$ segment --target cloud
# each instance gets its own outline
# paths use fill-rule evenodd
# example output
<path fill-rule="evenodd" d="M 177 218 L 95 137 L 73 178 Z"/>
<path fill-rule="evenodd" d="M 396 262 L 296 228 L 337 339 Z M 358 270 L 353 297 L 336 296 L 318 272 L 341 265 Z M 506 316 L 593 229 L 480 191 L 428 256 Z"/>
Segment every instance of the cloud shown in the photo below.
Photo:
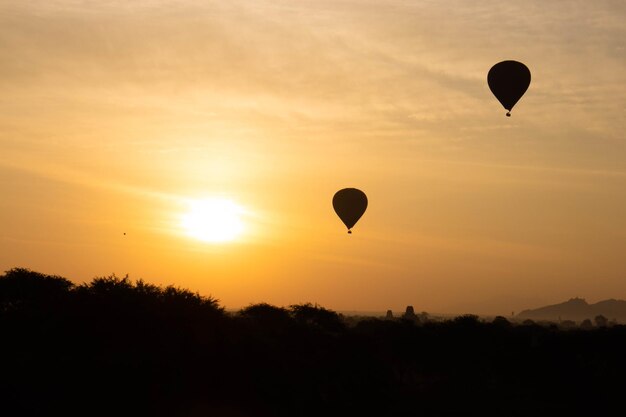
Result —
<path fill-rule="evenodd" d="M 85 187 L 106 189 L 135 196 L 138 196 L 169 201 L 179 201 L 182 197 L 119 182 L 109 177 L 101 177 L 89 172 L 77 170 L 70 167 L 43 160 L 35 157 L 14 152 L 7 152 L 0 155 L 0 167 L 12 171 L 18 171 L 57 182 Z"/>
<path fill-rule="evenodd" d="M 165 1 L 3 0 L 0 5 L 0 160 L 6 191 L 13 180 L 37 177 L 164 202 L 183 194 L 228 189 L 243 193 L 277 215 L 272 234 L 288 223 L 319 229 L 311 220 L 322 213 L 333 216 L 324 195 L 344 183 L 361 184 L 373 195 L 366 228 L 373 237 L 364 256 L 343 256 L 352 268 L 382 268 L 394 253 L 389 242 L 408 248 L 400 257 L 401 268 L 412 268 L 411 261 L 419 251 L 436 276 L 450 280 L 476 257 L 495 259 L 493 269 L 474 268 L 475 275 L 498 274 L 516 262 L 543 280 L 565 264 L 582 265 L 582 254 L 598 263 L 583 265 L 577 275 L 602 272 L 602 265 L 617 265 L 623 241 L 625 203 L 622 194 L 626 170 L 625 110 L 626 104 L 626 63 L 624 59 L 626 3 L 621 0 L 580 1 L 576 0 L 505 2 L 492 0 L 468 1 L 291 0 Z M 508 119 L 486 85 L 486 73 L 492 65 L 505 58 L 524 61 L 533 73 L 532 85 Z M 317 240 L 308 253 L 333 266 L 340 260 Z M 37 200 L 36 192 L 24 193 L 19 201 Z M 568 259 L 545 266 L 553 255 Z M 308 270 L 304 260 L 297 269 Z"/>

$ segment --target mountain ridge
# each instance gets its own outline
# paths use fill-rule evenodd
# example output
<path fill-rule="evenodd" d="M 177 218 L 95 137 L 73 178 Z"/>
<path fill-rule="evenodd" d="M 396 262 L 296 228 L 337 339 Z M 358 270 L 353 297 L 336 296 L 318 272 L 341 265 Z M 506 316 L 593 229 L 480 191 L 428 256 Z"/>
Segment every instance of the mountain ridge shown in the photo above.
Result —
<path fill-rule="evenodd" d="M 610 320 L 614 320 L 618 322 L 626 322 L 626 300 L 613 299 L 609 299 L 590 304 L 583 298 L 576 297 L 561 303 L 546 306 L 533 309 L 527 309 L 520 312 L 516 317 L 517 319 L 550 320 L 556 321 L 565 320 L 581 321 L 587 319 L 593 320 L 596 316 L 601 315 Z"/>

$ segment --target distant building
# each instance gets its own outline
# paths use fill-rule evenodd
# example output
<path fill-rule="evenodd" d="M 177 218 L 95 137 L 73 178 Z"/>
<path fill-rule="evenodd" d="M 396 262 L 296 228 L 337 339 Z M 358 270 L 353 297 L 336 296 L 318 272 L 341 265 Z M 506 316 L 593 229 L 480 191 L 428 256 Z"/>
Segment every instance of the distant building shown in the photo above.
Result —
<path fill-rule="evenodd" d="M 406 310 L 402 317 L 403 319 L 407 320 L 416 321 L 417 319 L 417 315 L 415 314 L 414 307 L 410 305 L 406 307 Z"/>
<path fill-rule="evenodd" d="M 389 320 L 394 318 L 392 310 L 387 310 L 386 315 L 386 319 L 388 319 Z"/>

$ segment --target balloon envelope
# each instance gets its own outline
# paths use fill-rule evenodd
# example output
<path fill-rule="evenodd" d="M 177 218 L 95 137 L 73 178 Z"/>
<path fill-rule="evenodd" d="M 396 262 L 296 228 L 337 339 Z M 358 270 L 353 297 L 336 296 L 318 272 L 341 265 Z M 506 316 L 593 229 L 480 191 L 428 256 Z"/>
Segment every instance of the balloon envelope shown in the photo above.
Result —
<path fill-rule="evenodd" d="M 510 116 L 510 112 L 529 87 L 531 79 L 531 74 L 529 69 L 522 63 L 516 61 L 508 60 L 495 64 L 490 70 L 488 74 L 488 84 L 490 89 L 503 106 L 503 107 L 509 111 L 506 116 Z"/>
<path fill-rule="evenodd" d="M 332 202 L 334 210 L 348 229 L 348 232 L 351 233 L 350 229 L 354 226 L 364 213 L 368 205 L 368 201 L 365 193 L 360 190 L 353 188 L 346 188 L 338 191 L 334 196 Z"/>

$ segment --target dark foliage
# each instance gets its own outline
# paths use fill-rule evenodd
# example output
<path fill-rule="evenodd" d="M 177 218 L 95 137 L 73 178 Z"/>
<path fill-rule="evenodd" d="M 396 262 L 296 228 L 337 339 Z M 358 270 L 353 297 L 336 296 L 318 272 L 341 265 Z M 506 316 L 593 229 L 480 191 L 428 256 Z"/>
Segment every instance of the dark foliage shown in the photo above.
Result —
<path fill-rule="evenodd" d="M 292 305 L 290 308 L 292 315 L 296 322 L 302 325 L 328 332 L 340 332 L 345 329 L 343 323 L 337 313 L 319 306 L 314 306 L 309 303 L 304 304 Z"/>
<path fill-rule="evenodd" d="M 6 272 L 0 281 L 0 310 L 6 313 L 15 310 L 29 310 L 31 311 L 42 308 L 52 308 L 62 303 L 68 293 L 74 286 L 72 282 L 62 277 L 46 275 L 21 268 L 15 268 Z"/>
<path fill-rule="evenodd" d="M 235 314 L 226 314 L 215 299 L 172 287 L 164 288 L 115 276 L 94 279 L 90 284 L 75 285 L 63 278 L 16 268 L 0 276 L 0 319 L 2 370 L 0 382 L 0 402 L 4 416 L 58 415 L 119 416 L 358 416 L 502 416 L 609 415 L 619 404 L 624 387 L 626 327 L 614 326 L 563 329 L 538 325 L 530 321 L 516 326 L 500 316 L 488 323 L 468 314 L 446 322 L 364 319 L 349 327 L 336 312 L 306 303 L 283 308 L 262 304 L 252 305 Z"/>

